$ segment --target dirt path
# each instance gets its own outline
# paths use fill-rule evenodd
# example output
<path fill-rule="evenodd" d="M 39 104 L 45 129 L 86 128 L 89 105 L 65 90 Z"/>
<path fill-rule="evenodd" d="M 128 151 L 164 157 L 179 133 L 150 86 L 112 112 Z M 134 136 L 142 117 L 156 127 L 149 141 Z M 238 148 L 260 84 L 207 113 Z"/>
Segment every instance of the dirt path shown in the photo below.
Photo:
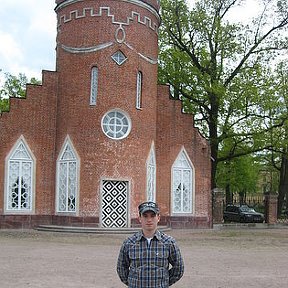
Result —
<path fill-rule="evenodd" d="M 116 288 L 127 287 L 120 283 L 115 271 L 115 266 L 120 246 L 127 235 L 70 234 L 30 231 L 0 230 L 0 265 L 1 269 L 0 288 L 28 287 L 39 288 L 67 288 L 71 287 L 84 288 Z M 287 287 L 288 279 L 288 229 L 249 229 L 234 230 L 174 230 L 169 232 L 178 242 L 185 260 L 185 273 L 183 278 L 172 287 L 177 288 L 232 288 L 236 287 L 263 288 L 279 288 Z"/>

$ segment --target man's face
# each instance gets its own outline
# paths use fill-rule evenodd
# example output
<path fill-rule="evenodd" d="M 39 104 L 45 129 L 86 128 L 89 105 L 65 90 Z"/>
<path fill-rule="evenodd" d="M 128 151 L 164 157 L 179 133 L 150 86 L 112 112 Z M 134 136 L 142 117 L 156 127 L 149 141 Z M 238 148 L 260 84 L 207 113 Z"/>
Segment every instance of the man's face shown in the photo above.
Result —
<path fill-rule="evenodd" d="M 154 231 L 157 229 L 157 225 L 160 220 L 160 215 L 155 213 L 151 211 L 148 211 L 139 216 L 139 220 L 141 224 L 142 229 L 145 231 Z"/>

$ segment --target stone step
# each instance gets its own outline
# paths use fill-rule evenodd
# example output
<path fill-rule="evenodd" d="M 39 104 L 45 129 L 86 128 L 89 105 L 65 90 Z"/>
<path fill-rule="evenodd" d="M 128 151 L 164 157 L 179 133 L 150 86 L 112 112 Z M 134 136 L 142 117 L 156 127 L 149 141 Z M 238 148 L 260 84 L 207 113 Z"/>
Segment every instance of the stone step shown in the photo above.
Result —
<path fill-rule="evenodd" d="M 35 228 L 38 231 L 54 232 L 75 233 L 85 233 L 106 234 L 131 234 L 136 232 L 140 230 L 141 228 L 132 227 L 130 228 L 111 228 L 93 227 L 89 227 L 69 226 L 47 225 L 40 225 Z M 172 230 L 171 229 L 171 228 L 167 226 L 158 226 L 158 229 L 164 232 Z"/>

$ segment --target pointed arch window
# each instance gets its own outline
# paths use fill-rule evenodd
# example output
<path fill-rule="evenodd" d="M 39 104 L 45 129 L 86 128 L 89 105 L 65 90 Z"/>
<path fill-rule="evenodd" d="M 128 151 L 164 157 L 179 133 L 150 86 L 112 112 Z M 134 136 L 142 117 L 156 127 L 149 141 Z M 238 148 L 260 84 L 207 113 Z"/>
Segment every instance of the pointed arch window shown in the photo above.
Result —
<path fill-rule="evenodd" d="M 146 186 L 147 194 L 147 201 L 155 201 L 156 199 L 156 165 L 155 152 L 154 145 L 153 145 L 150 151 L 150 153 L 148 157 L 147 166 L 147 182 Z"/>
<path fill-rule="evenodd" d="M 28 146 L 22 137 L 18 142 L 8 157 L 7 166 L 7 171 L 6 204 L 6 212 L 32 212 L 33 198 L 34 192 L 33 185 L 35 159 L 30 151 Z"/>
<path fill-rule="evenodd" d="M 172 212 L 176 214 L 179 213 L 193 213 L 193 191 L 194 171 L 193 167 L 187 154 L 183 148 L 173 165 L 172 170 Z"/>
<path fill-rule="evenodd" d="M 98 87 L 98 69 L 97 67 L 93 67 L 91 70 L 91 80 L 90 97 L 90 104 L 91 106 L 95 106 L 97 101 Z"/>
<path fill-rule="evenodd" d="M 65 143 L 59 158 L 57 162 L 57 212 L 65 212 L 74 213 L 76 212 L 78 197 L 78 171 L 79 161 L 76 152 L 73 147 L 69 139 Z"/>
<path fill-rule="evenodd" d="M 137 83 L 136 100 L 136 109 L 141 109 L 142 103 L 141 104 L 142 98 L 142 72 L 140 71 L 138 71 L 137 76 Z"/>

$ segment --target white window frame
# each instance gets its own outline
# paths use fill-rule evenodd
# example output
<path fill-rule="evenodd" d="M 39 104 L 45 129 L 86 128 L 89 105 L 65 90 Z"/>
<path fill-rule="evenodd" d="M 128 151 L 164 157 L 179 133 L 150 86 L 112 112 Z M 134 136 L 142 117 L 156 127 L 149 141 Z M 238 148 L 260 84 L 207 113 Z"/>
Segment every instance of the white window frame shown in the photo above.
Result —
<path fill-rule="evenodd" d="M 5 180 L 6 178 L 5 185 L 4 210 L 5 214 L 34 214 L 35 210 L 35 190 L 36 168 L 36 159 L 25 139 L 22 134 L 7 156 L 5 160 Z M 23 165 L 28 164 L 30 167 L 28 173 L 30 173 L 30 179 L 26 180 L 28 185 L 27 189 L 28 193 L 28 208 L 22 208 L 19 204 L 21 200 L 21 195 L 18 195 L 18 205 L 15 209 L 11 207 L 12 205 L 10 198 L 11 194 L 11 179 L 13 171 L 10 168 L 10 164 L 14 164 L 12 163 L 19 165 L 19 173 L 16 178 L 23 180 L 24 174 L 23 169 Z M 21 145 L 23 149 L 21 153 L 21 151 L 17 151 Z"/>
<path fill-rule="evenodd" d="M 141 109 L 142 107 L 141 108 L 142 100 L 142 87 L 143 75 L 141 71 L 138 71 L 137 76 L 137 80 L 136 97 L 136 109 Z"/>
<path fill-rule="evenodd" d="M 147 201 L 151 201 L 155 202 L 156 200 L 156 164 L 155 149 L 154 144 L 153 142 L 148 156 L 146 167 L 147 171 L 146 182 L 146 189 Z"/>
<path fill-rule="evenodd" d="M 172 166 L 171 171 L 171 209 L 173 215 L 182 215 L 193 214 L 195 210 L 195 170 L 193 164 L 190 159 L 184 147 L 183 146 Z M 189 199 L 188 200 L 188 208 L 184 210 L 184 201 L 183 197 L 184 193 L 183 189 L 184 173 L 188 173 L 186 172 L 190 173 L 190 180 L 187 186 L 189 194 L 188 195 Z M 175 189 L 177 184 L 176 181 L 180 181 L 175 176 L 176 172 L 180 173 L 181 180 L 179 184 L 180 184 L 180 192 L 181 196 L 180 199 L 180 203 L 181 209 L 176 211 L 175 208 Z M 182 165 L 181 163 L 185 162 L 187 165 Z"/>
<path fill-rule="evenodd" d="M 79 178 L 80 172 L 80 159 L 75 148 L 74 147 L 71 140 L 69 136 L 67 136 L 60 152 L 57 160 L 56 183 L 56 212 L 59 214 L 68 214 L 79 215 L 79 190 L 80 176 Z M 63 164 L 67 164 L 67 168 L 72 167 L 69 165 L 75 165 L 75 177 L 73 186 L 75 190 L 74 197 L 75 201 L 74 205 L 76 209 L 72 210 L 69 209 L 69 189 L 68 182 L 64 183 L 65 187 L 65 209 L 60 209 L 60 188 L 61 176 L 60 178 L 61 169 Z M 67 147 L 70 151 L 72 156 L 70 159 L 63 159 L 64 154 L 67 150 Z M 67 176 L 66 181 L 68 181 L 69 177 L 69 169 L 66 169 Z M 71 181 L 71 176 L 70 179 Z"/>
<path fill-rule="evenodd" d="M 91 79 L 90 96 L 90 106 L 96 106 L 98 93 L 98 80 L 99 74 L 98 69 L 95 65 L 91 70 Z"/>
<path fill-rule="evenodd" d="M 131 125 L 131 120 L 128 114 L 123 111 L 123 110 L 117 108 L 111 110 L 104 114 L 101 121 L 101 125 L 103 133 L 109 138 L 115 140 L 121 140 L 127 137 L 130 133 L 132 124 Z M 121 115 L 121 118 L 117 118 L 116 116 L 117 116 Z M 123 128 L 127 129 L 127 130 L 123 132 Z M 118 129 L 120 126 L 121 130 Z M 126 123 L 123 122 L 128 122 Z"/>
<path fill-rule="evenodd" d="M 111 56 L 113 60 L 114 62 L 115 60 L 115 64 L 116 62 L 118 66 L 121 66 L 127 59 L 127 58 L 124 53 L 120 50 L 117 51 Z"/>

